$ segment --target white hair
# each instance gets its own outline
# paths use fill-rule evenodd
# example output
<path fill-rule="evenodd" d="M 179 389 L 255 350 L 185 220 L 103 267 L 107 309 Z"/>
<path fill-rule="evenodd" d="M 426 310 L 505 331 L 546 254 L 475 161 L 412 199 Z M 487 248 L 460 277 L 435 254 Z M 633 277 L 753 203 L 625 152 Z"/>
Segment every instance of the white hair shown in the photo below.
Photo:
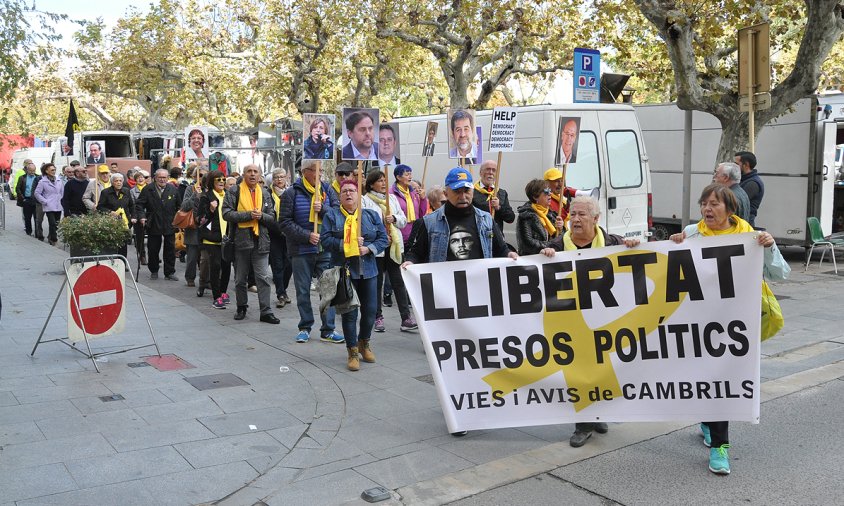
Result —
<path fill-rule="evenodd" d="M 732 162 L 724 162 L 719 164 L 717 168 L 734 183 L 738 183 L 741 178 L 741 171 L 740 167 L 736 164 Z"/>
<path fill-rule="evenodd" d="M 596 218 L 600 215 L 600 208 L 597 200 L 590 196 L 584 195 L 580 195 L 573 198 L 570 203 L 570 208 L 575 204 L 584 204 L 588 206 L 591 215 Z"/>

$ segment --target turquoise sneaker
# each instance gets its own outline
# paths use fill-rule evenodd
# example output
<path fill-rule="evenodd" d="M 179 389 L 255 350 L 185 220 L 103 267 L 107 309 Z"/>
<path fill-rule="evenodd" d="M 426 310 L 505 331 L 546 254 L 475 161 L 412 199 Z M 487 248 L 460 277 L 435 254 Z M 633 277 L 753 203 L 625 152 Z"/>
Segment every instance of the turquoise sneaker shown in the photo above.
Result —
<path fill-rule="evenodd" d="M 704 445 L 707 447 L 711 447 L 711 439 L 710 430 L 707 424 L 701 423 L 700 425 L 700 429 L 702 433 Z"/>
<path fill-rule="evenodd" d="M 309 340 L 309 332 L 304 330 L 300 330 L 297 335 L 296 338 L 296 342 L 299 343 L 307 343 Z"/>
<path fill-rule="evenodd" d="M 729 456 L 727 450 L 730 446 L 728 443 L 718 448 L 711 448 L 710 451 L 709 470 L 714 473 L 726 475 L 730 474 Z"/>

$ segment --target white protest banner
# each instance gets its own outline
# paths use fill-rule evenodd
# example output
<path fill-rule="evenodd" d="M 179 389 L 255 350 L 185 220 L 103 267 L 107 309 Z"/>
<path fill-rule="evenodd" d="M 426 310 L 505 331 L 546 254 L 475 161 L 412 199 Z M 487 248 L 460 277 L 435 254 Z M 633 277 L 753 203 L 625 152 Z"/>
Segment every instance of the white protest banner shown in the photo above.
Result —
<path fill-rule="evenodd" d="M 499 107 L 493 109 L 492 120 L 489 136 L 489 151 L 512 152 L 515 140 L 517 108 L 511 107 Z"/>
<path fill-rule="evenodd" d="M 688 240 L 679 245 L 669 241 L 646 243 L 630 250 L 622 246 L 559 253 L 552 258 L 537 255 L 513 259 L 489 259 L 413 265 L 403 272 L 449 431 L 594 421 L 689 421 L 726 420 L 759 422 L 761 278 L 763 251 L 752 233 Z"/>

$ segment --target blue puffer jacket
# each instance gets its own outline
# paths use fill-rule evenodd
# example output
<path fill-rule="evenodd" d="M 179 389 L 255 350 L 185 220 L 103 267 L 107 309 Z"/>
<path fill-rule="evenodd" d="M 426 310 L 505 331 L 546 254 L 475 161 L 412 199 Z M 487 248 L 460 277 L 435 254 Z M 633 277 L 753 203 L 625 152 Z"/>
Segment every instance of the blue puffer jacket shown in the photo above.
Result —
<path fill-rule="evenodd" d="M 280 206 L 279 221 L 282 232 L 285 236 L 290 255 L 318 254 L 318 246 L 309 244 L 309 237 L 313 230 L 313 222 L 309 221 L 310 209 L 312 194 L 308 193 L 300 178 L 287 190 L 282 195 Z M 327 183 L 321 183 L 321 192 L 327 196 L 319 215 L 324 219 L 326 213 L 332 207 L 339 205 L 328 192 L 328 187 Z"/>
<path fill-rule="evenodd" d="M 353 257 L 346 259 L 344 252 L 343 238 L 344 234 L 345 217 L 341 210 L 332 208 L 325 217 L 323 232 L 321 234 L 320 241 L 325 251 L 330 252 L 332 266 L 343 266 L 348 260 L 351 277 L 367 279 L 378 276 L 378 268 L 375 260 L 376 256 L 387 248 L 388 242 L 385 228 L 377 213 L 369 209 L 364 209 L 361 221 L 361 234 L 363 238 L 363 245 L 369 248 L 370 252 L 362 257 Z M 359 267 L 362 260 L 363 268 Z"/>

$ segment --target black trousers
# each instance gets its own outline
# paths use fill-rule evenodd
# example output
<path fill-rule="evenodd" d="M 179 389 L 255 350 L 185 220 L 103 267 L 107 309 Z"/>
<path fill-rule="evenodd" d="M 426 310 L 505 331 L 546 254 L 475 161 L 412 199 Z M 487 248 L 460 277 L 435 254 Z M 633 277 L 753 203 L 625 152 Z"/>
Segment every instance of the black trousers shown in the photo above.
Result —
<path fill-rule="evenodd" d="M 395 263 L 391 258 L 388 258 L 389 251 L 386 251 L 384 257 L 376 257 L 376 264 L 378 268 L 377 285 L 377 304 L 376 317 L 382 316 L 382 307 L 383 301 L 382 294 L 384 290 L 385 272 L 387 280 L 391 285 L 402 320 L 407 319 L 410 315 L 410 310 L 407 293 L 401 275 L 400 265 Z"/>
<path fill-rule="evenodd" d="M 223 261 L 221 254 L 221 245 L 216 245 L 202 244 L 201 247 L 206 254 L 208 259 L 209 282 L 212 292 L 213 297 L 215 300 L 221 296 L 221 294 L 226 292 L 230 280 L 231 268 L 231 262 Z"/>
<path fill-rule="evenodd" d="M 45 214 L 47 218 L 48 224 L 48 240 L 52 242 L 57 242 L 57 225 L 60 219 L 61 215 L 61 211 L 46 211 Z"/>
<path fill-rule="evenodd" d="M 147 243 L 148 247 L 148 253 L 147 258 L 149 271 L 156 274 L 159 270 L 160 262 L 159 253 L 163 244 L 163 252 L 164 274 L 166 276 L 171 275 L 175 273 L 175 261 L 176 257 L 175 244 L 175 234 L 159 235 L 149 234 Z"/>
<path fill-rule="evenodd" d="M 25 200 L 22 206 L 24 224 L 25 226 L 25 231 L 27 235 L 32 235 L 33 229 L 33 222 L 35 218 L 35 213 L 36 209 L 35 200 L 32 198 Z"/>
<path fill-rule="evenodd" d="M 725 444 L 729 444 L 728 429 L 729 421 L 720 421 L 718 422 L 702 422 L 709 427 L 711 439 L 711 448 L 717 448 Z"/>

